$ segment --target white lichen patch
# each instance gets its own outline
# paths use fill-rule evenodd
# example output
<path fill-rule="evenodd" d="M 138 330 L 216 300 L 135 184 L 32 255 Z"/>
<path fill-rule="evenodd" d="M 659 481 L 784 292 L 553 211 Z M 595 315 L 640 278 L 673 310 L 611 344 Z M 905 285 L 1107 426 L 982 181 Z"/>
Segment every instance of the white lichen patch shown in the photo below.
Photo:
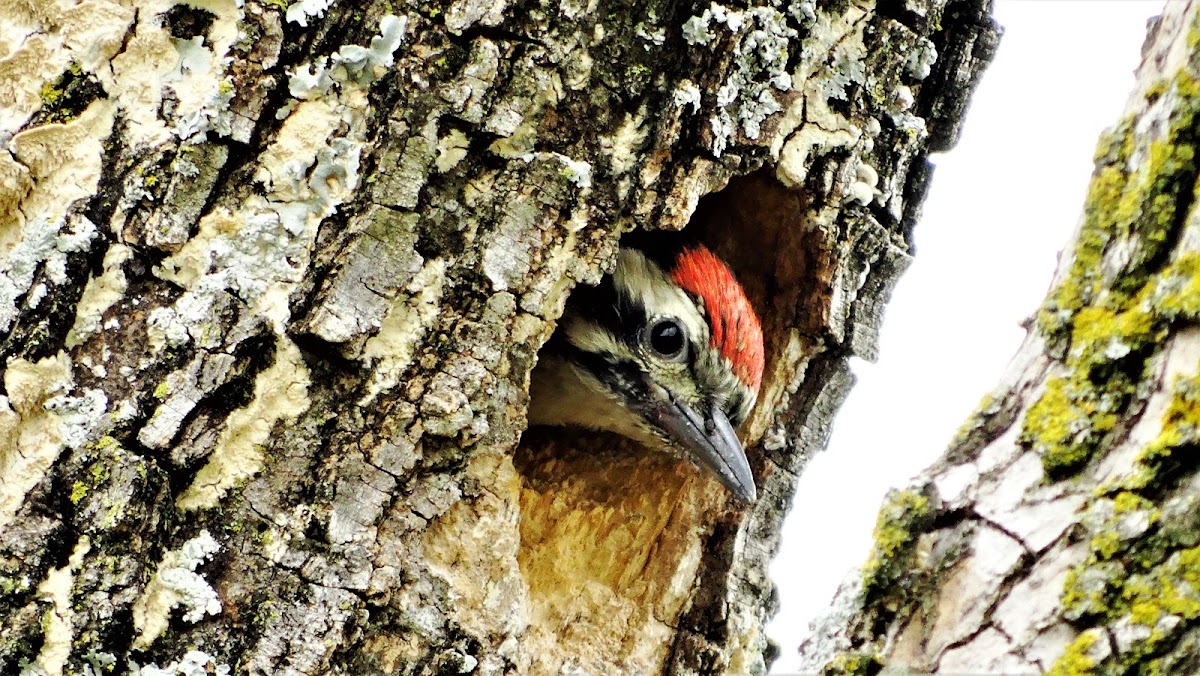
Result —
<path fill-rule="evenodd" d="M 232 113 L 228 106 L 233 97 L 234 87 L 231 79 L 226 73 L 227 67 L 231 61 L 231 57 L 219 57 L 206 45 L 204 36 L 195 36 L 190 39 L 174 39 L 175 47 L 179 55 L 177 66 L 163 78 L 179 100 L 178 110 L 186 111 L 181 114 L 177 113 L 172 133 L 183 141 L 202 142 L 207 138 L 207 132 L 212 131 L 223 137 L 229 136 L 231 132 Z M 205 77 L 209 86 L 199 86 Z"/>
<path fill-rule="evenodd" d="M 48 293 L 48 287 L 43 283 L 39 283 L 32 288 L 29 292 L 26 299 L 26 305 L 31 308 L 37 308 Z"/>
<path fill-rule="evenodd" d="M 280 335 L 291 315 L 287 297 L 305 275 L 320 222 L 350 198 L 359 185 L 359 159 L 363 149 L 370 107 L 366 93 L 370 84 L 390 66 L 405 32 L 407 19 L 389 15 L 381 20 L 381 34 L 373 39 L 369 47 L 343 46 L 338 53 L 297 69 L 290 81 L 291 94 L 301 100 L 286 110 L 284 121 L 269 147 L 260 155 L 255 179 L 266 195 L 249 197 L 236 211 L 217 209 L 202 218 L 197 235 L 154 271 L 162 278 L 177 283 L 188 291 L 173 307 L 157 310 L 151 316 L 151 341 L 157 346 L 180 344 L 202 332 L 208 319 L 206 311 L 223 291 L 233 293 L 248 303 L 256 314 L 267 319 Z"/>
<path fill-rule="evenodd" d="M 298 348 L 287 337 L 279 337 L 274 363 L 256 376 L 252 400 L 247 405 L 231 413 L 223 425 L 214 449 L 207 463 L 196 475 L 192 483 L 175 502 L 183 510 L 204 509 L 214 507 L 228 490 L 244 479 L 251 477 L 261 469 L 263 458 L 262 448 L 277 423 L 293 420 L 309 408 L 308 389 L 310 382 L 308 371 Z"/>
<path fill-rule="evenodd" d="M 867 23 L 863 19 L 866 10 L 852 3 L 843 14 L 824 13 L 813 21 L 809 19 L 810 28 L 801 48 L 803 57 L 790 77 L 793 83 L 803 83 L 803 96 L 795 99 L 781 118 L 778 133 L 772 136 L 771 153 L 779 159 L 776 170 L 776 177 L 789 188 L 803 185 L 814 157 L 819 157 L 837 149 L 870 145 L 879 128 L 878 121 L 870 120 L 865 126 L 868 131 L 864 139 L 864 124 L 846 118 L 830 106 L 830 100 L 844 99 L 852 86 L 866 86 L 864 27 Z M 843 192 L 847 199 L 860 202 L 876 197 L 870 179 L 860 176 L 848 182 Z M 817 58 L 821 53 L 830 53 L 830 58 Z"/>
<path fill-rule="evenodd" d="M 360 86 L 365 86 L 375 79 L 383 75 L 385 69 L 393 66 L 395 53 L 406 36 L 408 20 L 407 16 L 385 15 L 380 22 L 380 34 L 372 39 L 368 48 L 350 44 L 339 49 L 338 59 Z"/>
<path fill-rule="evenodd" d="M 19 314 L 18 301 L 22 294 L 27 294 L 26 304 L 35 308 L 47 291 L 44 284 L 30 288 L 39 268 L 43 270 L 47 279 L 58 286 L 67 282 L 66 265 L 68 253 L 86 250 L 95 236 L 95 226 L 84 217 L 77 217 L 72 224 L 73 229 L 62 233 L 63 222 L 53 222 L 38 218 L 28 223 L 21 240 L 0 267 L 0 332 L 8 331 Z"/>
<path fill-rule="evenodd" d="M 303 27 L 307 27 L 309 18 L 318 18 L 324 15 L 328 8 L 333 4 L 334 0 L 299 0 L 288 5 L 285 16 L 287 21 L 298 24 Z"/>
<path fill-rule="evenodd" d="M 466 157 L 469 145 L 469 141 L 463 132 L 453 128 L 443 137 L 439 139 L 437 147 L 437 157 L 435 161 L 435 167 L 439 173 L 445 173 L 454 167 Z"/>
<path fill-rule="evenodd" d="M 5 9 L 5 34 L 21 47 L 0 64 L 0 82 L 14 83 L 13 97 L 0 95 L 0 100 L 13 101 L 14 106 L 0 113 L 0 129 L 21 123 L 43 103 L 38 95 L 70 66 L 82 76 L 95 77 L 129 122 L 126 132 L 133 144 L 162 142 L 170 132 L 159 113 L 181 128 L 191 128 L 194 135 L 198 125 L 180 121 L 217 118 L 223 112 L 212 107 L 224 108 L 221 92 L 229 47 L 238 36 L 237 24 L 242 13 L 236 0 L 198 0 L 189 4 L 213 13 L 215 19 L 207 32 L 208 43 L 173 39 L 162 27 L 164 13 L 175 3 L 168 0 L 151 0 L 132 6 L 105 0 L 88 0 L 78 3 L 62 3 L 51 0 L 37 0 Z M 165 113 L 160 105 L 168 89 L 175 105 Z M 11 65 L 20 77 L 3 77 L 4 65 Z"/>
<path fill-rule="evenodd" d="M 362 355 L 363 362 L 372 370 L 366 394 L 358 404 L 367 405 L 380 393 L 395 387 L 414 358 L 414 349 L 437 318 L 444 286 L 447 263 L 442 259 L 436 259 L 426 263 L 409 284 L 386 315 L 378 332 L 366 342 Z"/>
<path fill-rule="evenodd" d="M 113 672 L 113 668 L 117 662 L 116 656 L 112 653 L 91 649 L 82 657 L 85 663 L 80 673 L 83 676 L 99 676 Z"/>
<path fill-rule="evenodd" d="M 98 276 L 93 276 L 85 287 L 76 309 L 75 321 L 66 339 L 66 346 L 72 349 L 100 331 L 100 325 L 103 314 L 124 295 L 127 285 L 123 265 L 132 255 L 131 249 L 126 245 L 118 243 L 111 246 L 104 256 L 102 273 Z"/>
<path fill-rule="evenodd" d="M 701 92 L 697 86 L 690 80 L 683 80 L 677 86 L 673 96 L 673 100 L 676 105 L 682 108 L 687 107 L 691 107 L 691 112 L 698 112 L 701 104 Z"/>
<path fill-rule="evenodd" d="M 817 19 L 816 10 L 817 0 L 795 0 L 789 3 L 786 9 L 791 17 L 797 21 L 803 27 L 810 27 Z"/>
<path fill-rule="evenodd" d="M 373 38 L 369 46 L 347 45 L 341 47 L 338 52 L 328 57 L 322 57 L 309 64 L 304 64 L 293 71 L 289 80 L 289 92 L 294 98 L 302 100 L 314 100 L 341 91 L 349 92 L 364 89 L 381 76 L 393 65 L 396 51 L 406 36 L 408 20 L 405 16 L 385 15 L 380 22 L 380 34 Z"/>
<path fill-rule="evenodd" d="M 921 37 L 916 48 L 911 52 L 906 65 L 908 74 L 918 80 L 923 80 L 931 74 L 933 65 L 937 61 L 938 55 L 935 46 L 929 39 Z"/>
<path fill-rule="evenodd" d="M 267 198 L 250 198 L 237 216 L 239 224 L 235 231 L 210 243 L 215 274 L 223 276 L 224 285 L 252 304 L 259 313 L 269 317 L 280 331 L 288 318 L 287 296 L 304 275 L 320 221 L 334 212 L 358 186 L 361 141 L 332 136 L 345 114 L 326 101 L 312 101 L 299 104 L 285 121 L 276 138 L 260 158 L 257 179 L 268 192 Z"/>
<path fill-rule="evenodd" d="M 42 263 L 51 283 L 58 284 L 65 278 L 65 254 L 70 250 L 61 239 L 48 244 L 43 229 L 64 227 L 64 215 L 80 200 L 94 196 L 100 175 L 104 141 L 112 134 L 114 117 L 121 115 L 123 142 L 130 147 L 159 144 L 170 136 L 169 124 L 187 138 L 221 126 L 231 88 L 223 79 L 230 45 L 238 38 L 239 3 L 234 0 L 200 0 L 189 4 L 210 11 L 215 17 L 205 36 L 176 41 L 163 26 L 164 15 L 175 3 L 169 0 L 151 0 L 134 7 L 104 0 L 63 3 L 52 0 L 34 0 L 5 8 L 0 38 L 5 58 L 0 58 L 0 138 L 6 139 L 0 150 L 0 224 L 0 259 L 5 260 L 0 290 L 0 332 L 7 328 L 20 295 L 29 294 L 26 303 L 34 307 L 53 291 L 52 285 L 31 286 L 36 269 Z M 95 79 L 104 93 L 68 123 L 46 123 L 16 133 L 36 111 L 62 99 L 65 80 Z M 68 225 L 78 233 L 80 222 Z M 66 110 L 66 119 L 77 111 Z M 160 105 L 169 97 L 171 106 Z"/>
<path fill-rule="evenodd" d="M 447 27 L 451 32 L 459 34 L 478 22 L 488 26 L 499 26 L 504 20 L 504 14 L 508 4 L 508 0 L 453 0 L 447 9 L 445 15 L 445 22 Z M 563 14 L 569 17 L 575 15 L 582 10 L 577 0 L 562 3 Z"/>
<path fill-rule="evenodd" d="M 716 98 L 716 114 L 709 119 L 713 135 L 711 151 L 719 157 L 736 131 L 740 130 L 748 140 L 758 140 L 766 118 L 784 109 L 774 93 L 790 91 L 793 79 L 786 69 L 796 31 L 789 25 L 785 16 L 773 7 L 755 7 L 739 13 L 729 9 L 722 22 L 733 32 L 740 32 L 741 38 L 736 50 L 736 64 L 718 90 Z M 720 19 L 714 9 L 720 6 L 713 3 L 714 18 Z"/>
<path fill-rule="evenodd" d="M 925 119 L 907 112 L 890 115 L 894 124 L 897 129 L 904 130 L 912 134 L 915 138 L 923 140 L 928 136 L 928 129 Z"/>
<path fill-rule="evenodd" d="M 122 53 L 113 59 L 107 76 L 101 74 L 100 80 L 112 99 L 118 102 L 124 113 L 128 126 L 124 134 L 132 143 L 153 146 L 168 141 L 170 134 L 168 126 L 159 115 L 166 86 L 164 81 L 174 70 L 180 59 L 172 37 L 159 26 L 148 23 L 154 15 L 154 11 L 146 11 Z"/>
<path fill-rule="evenodd" d="M 203 276 L 170 306 L 156 308 L 149 313 L 146 326 L 149 345 L 156 350 L 184 345 L 195 339 L 201 347 L 216 347 L 220 341 L 219 332 L 209 330 L 215 314 L 213 310 L 223 300 L 224 288 L 237 282 L 229 282 L 226 277 L 236 274 L 239 270 L 222 270 L 219 274 Z M 258 288 L 247 282 L 244 287 Z M 245 276 L 242 280 L 259 278 Z"/>
<path fill-rule="evenodd" d="M 108 400 L 100 390 L 88 390 L 78 396 L 70 396 L 74 383 L 70 360 L 62 353 L 35 362 L 17 358 L 8 364 L 4 376 L 7 397 L 0 396 L 0 529 L 11 522 L 28 492 L 38 483 L 66 447 L 79 448 L 97 438 L 109 423 L 105 415 Z"/>
<path fill-rule="evenodd" d="M 295 106 L 284 122 L 274 140 L 259 157 L 256 180 L 273 193 L 273 197 L 282 200 L 294 200 L 302 196 L 308 170 L 316 163 L 318 154 L 326 145 L 326 141 L 340 123 L 340 117 L 328 101 L 319 100 L 305 101 Z"/>
<path fill-rule="evenodd" d="M 666 34 L 665 28 L 659 24 L 659 18 L 657 14 L 654 10 L 650 10 L 647 14 L 646 20 L 639 22 L 635 27 L 635 34 L 647 43 L 644 47 L 649 52 L 650 45 L 659 46 L 664 45 Z"/>
<path fill-rule="evenodd" d="M 103 432 L 107 431 L 109 424 L 104 415 L 107 410 L 108 400 L 104 392 L 98 389 L 88 389 L 76 396 L 68 396 L 64 393 L 53 397 L 45 402 L 44 407 L 57 416 L 62 440 L 67 448 L 78 449 L 99 438 Z"/>
<path fill-rule="evenodd" d="M 132 646 L 134 650 L 143 650 L 151 645 L 167 628 L 172 610 L 177 607 L 183 607 L 183 621 L 191 623 L 199 622 L 206 615 L 220 614 L 222 608 L 216 592 L 203 577 L 195 572 L 196 568 L 219 550 L 220 546 L 207 530 L 202 530 L 198 536 L 185 542 L 180 549 L 167 552 L 160 563 L 154 576 L 133 606 L 134 625 L 138 634 Z"/>
<path fill-rule="evenodd" d="M 0 332 L 9 330 L 19 311 L 18 303 L 23 295 L 27 305 L 35 308 L 50 291 L 47 284 L 60 285 L 67 281 L 66 265 L 68 253 L 87 250 L 95 236 L 95 226 L 80 214 L 67 218 L 68 210 L 78 201 L 89 197 L 96 191 L 102 167 L 102 140 L 112 132 L 114 106 L 104 101 L 95 101 L 69 124 L 47 124 L 15 134 L 0 152 L 0 232 L 0 324 Z M 34 285 L 40 269 L 44 282 Z"/>
<path fill-rule="evenodd" d="M 289 316 L 287 294 L 304 277 L 318 223 L 305 203 L 279 203 L 255 195 L 247 200 L 237 214 L 218 209 L 201 220 L 199 233 L 176 254 L 167 258 L 155 271 L 160 277 L 181 285 L 188 291 L 171 307 L 158 309 L 150 314 L 151 343 L 175 345 L 201 334 L 212 318 L 208 311 L 226 290 L 245 300 L 257 314 L 267 318 L 280 333 Z"/>
<path fill-rule="evenodd" d="M 163 18 L 174 2 L 167 0 L 151 0 L 139 4 L 138 21 L 123 51 L 112 60 L 111 67 L 97 70 L 96 75 L 110 97 L 117 102 L 127 123 L 124 134 L 129 145 L 158 145 L 173 136 L 185 140 L 202 141 L 210 130 L 227 136 L 231 117 L 228 105 L 234 91 L 227 72 L 232 44 L 240 37 L 238 25 L 242 18 L 240 3 L 235 0 L 201 0 L 190 4 L 213 14 L 214 19 L 205 36 L 194 36 L 184 39 L 173 38 L 163 27 Z M 162 101 L 169 96 L 174 104 L 167 112 L 163 112 Z"/>
<path fill-rule="evenodd" d="M 864 136 L 863 126 L 848 119 L 830 107 L 830 100 L 843 95 L 850 84 L 862 85 L 861 76 L 847 77 L 859 72 L 845 73 L 826 67 L 821 59 L 807 58 L 792 76 L 793 82 L 804 83 L 804 96 L 794 101 L 781 122 L 781 130 L 794 129 L 790 134 L 780 133 L 774 137 L 771 152 L 779 157 L 775 175 L 785 186 L 794 187 L 804 184 L 813 158 L 837 149 L 856 146 Z M 852 6 L 844 15 L 837 17 L 822 15 L 812 27 L 810 35 L 804 41 L 803 50 L 807 53 L 828 49 L 829 45 L 838 44 L 837 53 L 843 63 L 860 63 L 865 53 L 861 20 L 862 10 Z"/>
<path fill-rule="evenodd" d="M 821 85 L 821 97 L 828 99 L 848 100 L 848 90 L 851 86 L 864 83 L 866 76 L 866 65 L 862 58 L 866 55 L 861 50 L 861 45 L 841 43 L 836 47 L 828 69 L 824 76 L 820 79 Z"/>
<path fill-rule="evenodd" d="M 556 153 L 550 153 L 564 166 L 562 174 L 567 180 L 581 189 L 586 190 L 590 188 L 592 184 L 592 167 L 587 161 L 579 160 L 574 160 L 566 156 Z"/>
<path fill-rule="evenodd" d="M 43 619 L 43 644 L 34 662 L 44 675 L 61 676 L 70 654 L 74 633 L 74 611 L 71 598 L 74 574 L 80 567 L 84 558 L 91 549 L 90 537 L 83 535 L 76 544 L 66 566 L 51 570 L 38 588 L 38 598 L 51 604 Z"/>
<path fill-rule="evenodd" d="M 130 676 L 228 676 L 231 672 L 231 667 L 227 664 L 222 663 L 215 657 L 203 651 L 197 650 L 189 650 L 182 659 L 173 661 L 162 667 L 153 664 L 141 665 L 129 659 L 127 665 Z"/>
<path fill-rule="evenodd" d="M 682 34 L 687 43 L 693 45 L 707 45 L 715 39 L 714 24 L 724 24 L 731 33 L 737 33 L 744 21 L 744 16 L 742 12 L 729 9 L 713 1 L 701 14 L 690 17 L 683 25 Z"/>

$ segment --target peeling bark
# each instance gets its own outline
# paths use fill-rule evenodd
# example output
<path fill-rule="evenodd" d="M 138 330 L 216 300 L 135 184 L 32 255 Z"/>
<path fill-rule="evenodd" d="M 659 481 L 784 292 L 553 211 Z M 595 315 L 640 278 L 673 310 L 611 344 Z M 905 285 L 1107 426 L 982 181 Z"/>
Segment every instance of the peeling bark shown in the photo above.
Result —
<path fill-rule="evenodd" d="M 909 490 L 893 492 L 879 517 L 874 552 L 862 571 L 839 590 L 834 609 L 800 651 L 813 671 L 873 673 L 883 668 L 939 673 L 1196 673 L 1200 666 L 1200 524 L 1197 520 L 1198 371 L 1200 364 L 1200 224 L 1196 208 L 1200 57 L 1200 19 L 1196 2 L 1167 2 L 1162 16 L 1151 22 L 1136 86 L 1122 119 L 1101 138 L 1082 220 L 1061 261 L 1052 288 L 1002 382 L 963 427 L 943 458 L 920 476 Z"/>
<path fill-rule="evenodd" d="M 985 0 L 773 1 L 738 10 L 711 4 L 378 3 L 368 6 L 220 1 L 34 2 L 0 4 L 0 348 L 4 365 L 0 420 L 0 673 L 98 673 L 146 668 L 272 673 L 763 673 L 775 655 L 762 630 L 775 605 L 766 570 L 797 475 L 823 442 L 849 382 L 848 357 L 873 357 L 880 311 L 909 257 L 909 237 L 930 175 L 926 154 L 952 145 L 967 98 L 998 37 Z M 743 509 L 689 465 L 609 437 L 524 428 L 529 373 L 574 284 L 596 282 L 613 261 L 621 234 L 637 228 L 677 230 L 687 225 L 736 268 L 765 323 L 769 366 L 760 403 L 742 433 L 761 489 L 758 504 Z"/>

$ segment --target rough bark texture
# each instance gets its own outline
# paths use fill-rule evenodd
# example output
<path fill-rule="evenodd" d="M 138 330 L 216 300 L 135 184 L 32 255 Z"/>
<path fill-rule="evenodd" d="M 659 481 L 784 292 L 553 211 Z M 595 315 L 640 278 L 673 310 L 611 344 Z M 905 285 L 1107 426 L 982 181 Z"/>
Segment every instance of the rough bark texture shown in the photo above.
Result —
<path fill-rule="evenodd" d="M 1094 175 L 1079 228 L 1064 255 L 1049 294 L 1002 383 L 961 430 L 944 458 L 923 474 L 911 489 L 892 494 L 879 517 L 875 551 L 859 577 L 844 584 L 832 614 L 801 649 L 810 668 L 871 674 L 881 667 L 941 673 L 1017 673 L 1046 670 L 1052 673 L 1179 674 L 1200 672 L 1200 379 L 1200 212 L 1196 205 L 1200 135 L 1200 25 L 1195 1 L 1166 3 L 1164 14 L 1151 24 L 1135 89 L 1122 120 L 1099 141 Z"/>
<path fill-rule="evenodd" d="M 0 2 L 0 227 L 0 673 L 92 673 L 157 668 L 173 673 L 546 673 L 763 672 L 773 655 L 761 628 L 775 604 L 766 571 L 798 471 L 823 443 L 830 420 L 849 385 L 848 356 L 872 357 L 880 310 L 909 256 L 909 236 L 930 174 L 926 154 L 952 144 L 969 94 L 998 37 L 985 0 L 771 1 L 734 9 L 707 3 L 386 2 L 327 6 L 328 2 L 32 0 Z M 740 272 L 768 332 L 768 373 L 758 408 L 743 432 L 762 495 L 750 509 L 733 506 L 720 486 L 679 461 L 613 439 L 552 430 L 523 434 L 528 374 L 573 285 L 597 282 L 629 229 L 679 229 L 688 224 Z"/>

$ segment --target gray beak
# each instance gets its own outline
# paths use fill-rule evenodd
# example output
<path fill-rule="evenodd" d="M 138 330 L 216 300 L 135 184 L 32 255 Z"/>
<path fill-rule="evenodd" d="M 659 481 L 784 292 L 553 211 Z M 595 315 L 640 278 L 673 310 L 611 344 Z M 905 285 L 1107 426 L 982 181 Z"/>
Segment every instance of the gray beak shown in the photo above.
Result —
<path fill-rule="evenodd" d="M 648 417 L 656 426 L 665 431 L 701 465 L 714 473 L 723 485 L 743 502 L 750 503 L 756 500 L 757 494 L 753 476 L 741 444 L 724 412 L 717 406 L 712 407 L 708 419 L 702 416 L 685 403 L 669 400 L 652 406 Z"/>

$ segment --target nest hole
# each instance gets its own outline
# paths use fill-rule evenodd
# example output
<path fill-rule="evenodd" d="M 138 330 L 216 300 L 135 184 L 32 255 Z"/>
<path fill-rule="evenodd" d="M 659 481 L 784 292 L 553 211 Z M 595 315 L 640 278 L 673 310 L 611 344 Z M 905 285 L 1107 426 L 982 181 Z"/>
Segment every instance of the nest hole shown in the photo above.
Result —
<path fill-rule="evenodd" d="M 673 627 L 691 595 L 713 526 L 722 520 L 739 520 L 745 511 L 720 484 L 686 460 L 648 449 L 620 436 L 568 428 L 530 428 L 523 437 L 513 461 L 522 479 L 520 564 L 531 594 L 531 639 L 542 668 L 557 670 L 568 664 L 587 665 L 590 655 L 624 665 L 632 671 L 659 668 L 669 653 Z M 731 180 L 724 189 L 701 199 L 682 237 L 702 242 L 730 264 L 757 310 L 764 329 L 767 366 L 758 404 L 740 433 L 761 489 L 767 465 L 756 445 L 793 374 L 804 345 L 813 345 L 828 315 L 806 309 L 823 304 L 808 300 L 819 288 L 833 254 L 814 244 L 803 196 L 782 186 L 769 174 L 761 172 Z"/>

